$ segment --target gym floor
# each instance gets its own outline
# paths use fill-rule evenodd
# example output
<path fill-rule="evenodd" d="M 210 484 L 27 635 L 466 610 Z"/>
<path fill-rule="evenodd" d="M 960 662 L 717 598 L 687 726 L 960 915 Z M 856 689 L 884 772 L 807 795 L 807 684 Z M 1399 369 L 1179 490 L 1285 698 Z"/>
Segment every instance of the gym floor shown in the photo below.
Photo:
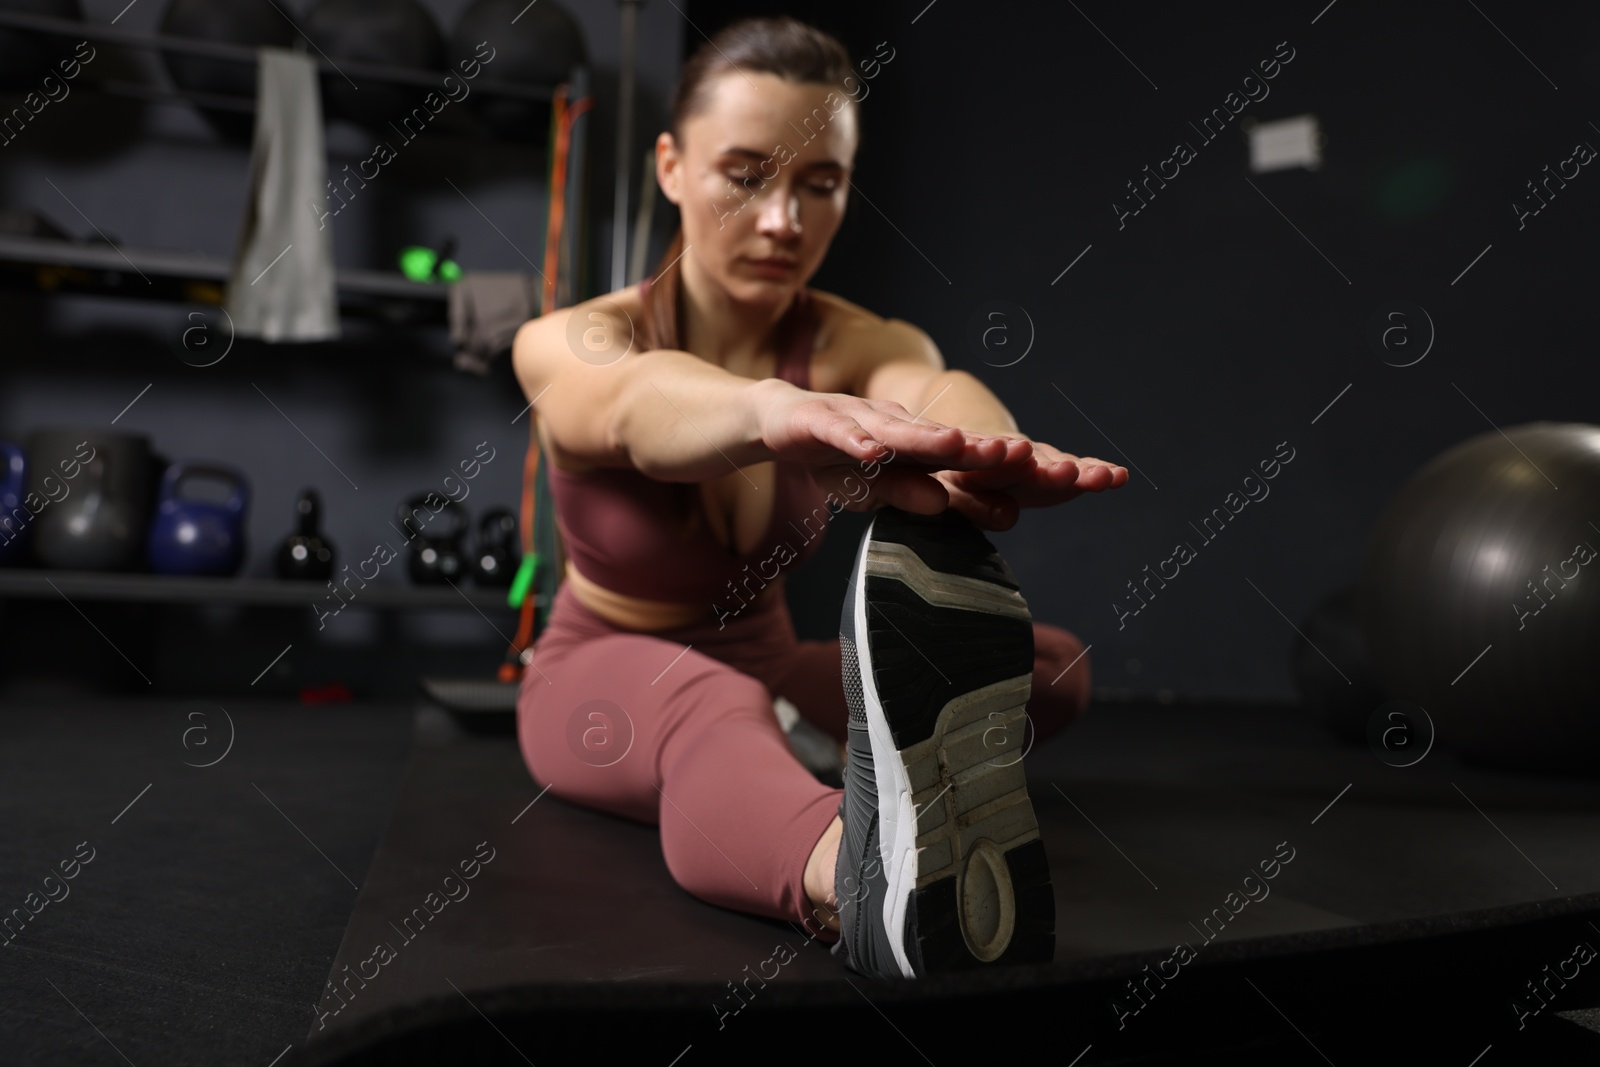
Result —
<path fill-rule="evenodd" d="M 0 703 L 0 772 L 10 784 L 0 825 L 5 907 L 20 906 L 64 860 L 89 857 L 0 953 L 7 1063 L 392 1063 L 471 1053 L 472 1062 L 583 1062 L 595 1036 L 648 1062 L 722 1062 L 814 1025 L 824 1011 L 911 1063 L 906 1033 L 933 1033 L 952 1000 L 1014 1012 L 1048 1011 L 1058 1034 L 1047 1062 L 1112 1063 L 1217 1062 L 1244 1052 L 1307 1062 L 1355 1062 L 1375 1041 L 1468 1062 L 1489 1048 L 1498 1062 L 1591 1063 L 1600 1043 L 1596 983 L 1571 971 L 1572 943 L 1595 940 L 1600 914 L 1600 783 L 1472 768 L 1441 752 L 1408 769 L 1389 768 L 1284 705 L 1097 704 L 1071 731 L 1028 755 L 1031 787 L 1050 850 L 1058 897 L 1058 960 L 1034 974 L 928 984 L 912 999 L 888 983 L 848 982 L 833 960 L 803 951 L 735 1017 L 726 985 L 771 956 L 774 939 L 805 944 L 791 928 L 710 908 L 673 886 L 650 830 L 539 797 L 510 735 L 466 730 L 438 707 L 411 703 L 308 708 L 283 702 L 231 702 L 226 721 L 191 718 L 196 704 L 34 692 Z M 438 916 L 412 947 L 384 931 L 486 838 L 496 854 L 460 905 Z M 1198 928 L 1260 862 L 1289 854 L 1269 895 L 1244 905 L 1211 944 Z M 346 1002 L 325 990 L 386 938 L 399 954 Z M 1159 967 L 1171 980 L 1141 1007 L 1127 987 Z M 1574 980 L 1549 986 L 1545 1011 L 1524 984 L 1550 980 L 1546 964 Z M 969 1039 L 952 1035 L 921 1053 L 940 1063 Z M 1198 953 L 1174 979 L 1173 945 L 1186 942 Z"/>
<path fill-rule="evenodd" d="M 8 1064 L 191 1063 L 268 1064 L 291 1043 L 300 1045 L 391 806 L 411 742 L 410 708 L 384 705 L 309 708 L 286 702 L 231 700 L 232 748 L 228 723 L 214 705 L 210 721 L 187 717 L 196 705 L 178 701 L 104 700 L 44 692 L 0 702 L 1 890 L 7 915 L 56 872 L 61 889 L 0 951 L 0 1047 Z M 57 870 L 85 841 L 93 858 L 62 884 Z"/>

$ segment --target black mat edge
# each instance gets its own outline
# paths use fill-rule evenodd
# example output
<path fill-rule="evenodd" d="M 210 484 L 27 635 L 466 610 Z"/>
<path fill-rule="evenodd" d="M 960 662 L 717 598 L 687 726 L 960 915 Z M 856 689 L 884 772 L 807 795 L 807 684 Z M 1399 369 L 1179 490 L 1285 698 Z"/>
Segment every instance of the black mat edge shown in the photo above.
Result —
<path fill-rule="evenodd" d="M 322 1039 L 312 1035 L 297 1062 L 306 1067 L 325 1067 L 370 1048 L 428 1030 L 471 1020 L 482 1026 L 484 1016 L 546 1017 L 561 1013 L 699 1013 L 726 995 L 723 985 L 706 983 L 596 982 L 579 985 L 533 984 L 472 991 L 470 1004 L 464 996 L 447 994 L 358 1020 Z M 1600 920 L 1599 892 L 1431 917 L 1208 943 L 1200 947 L 1193 968 L 1210 973 L 1246 965 L 1268 966 L 1372 955 L 1392 955 L 1395 949 L 1408 950 L 1418 964 L 1436 949 L 1471 954 L 1475 942 L 1497 945 L 1531 928 L 1570 918 Z M 927 1005 L 1022 994 L 1060 996 L 1070 988 L 1103 995 L 1166 953 L 1160 949 L 1061 963 L 932 976 L 914 981 L 874 981 L 840 970 L 839 981 L 775 984 L 762 991 L 763 1012 L 860 1006 L 865 989 L 874 1005 Z"/>

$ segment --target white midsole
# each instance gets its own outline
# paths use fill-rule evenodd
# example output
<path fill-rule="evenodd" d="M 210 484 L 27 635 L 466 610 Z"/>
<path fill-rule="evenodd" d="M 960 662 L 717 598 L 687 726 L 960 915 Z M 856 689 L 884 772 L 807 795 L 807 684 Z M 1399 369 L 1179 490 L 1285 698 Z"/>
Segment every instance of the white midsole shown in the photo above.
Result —
<path fill-rule="evenodd" d="M 871 746 L 879 812 L 880 856 L 887 881 L 882 917 L 896 963 L 905 978 L 917 977 L 905 950 L 905 925 L 911 893 L 915 883 L 917 822 L 909 780 L 892 737 L 876 690 L 867 625 L 867 598 L 865 584 L 873 529 L 869 526 L 855 579 L 854 625 L 856 650 Z"/>

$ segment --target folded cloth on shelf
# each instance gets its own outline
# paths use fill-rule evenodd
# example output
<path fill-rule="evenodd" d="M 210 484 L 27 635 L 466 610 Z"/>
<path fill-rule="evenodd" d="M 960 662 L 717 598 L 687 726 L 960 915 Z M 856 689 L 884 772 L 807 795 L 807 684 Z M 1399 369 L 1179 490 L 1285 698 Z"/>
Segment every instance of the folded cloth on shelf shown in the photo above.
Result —
<path fill-rule="evenodd" d="M 518 272 L 469 272 L 451 286 L 449 303 L 450 335 L 456 350 L 454 364 L 457 369 L 481 375 L 486 374 L 492 361 L 509 350 L 518 327 L 538 314 L 538 293 L 535 281 L 530 275 Z"/>
<path fill-rule="evenodd" d="M 275 341 L 332 341 L 340 336 L 331 231 L 319 206 L 326 197 L 326 165 L 317 65 L 312 57 L 281 49 L 259 48 L 258 95 L 251 169 L 251 190 L 244 224 L 228 285 L 226 304 L 239 336 Z"/>

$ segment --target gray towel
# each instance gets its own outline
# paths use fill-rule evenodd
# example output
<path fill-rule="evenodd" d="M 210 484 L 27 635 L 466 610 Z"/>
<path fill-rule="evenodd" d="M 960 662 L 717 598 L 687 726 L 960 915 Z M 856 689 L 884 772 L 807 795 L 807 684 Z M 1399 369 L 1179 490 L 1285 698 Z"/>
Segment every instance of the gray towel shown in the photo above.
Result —
<path fill-rule="evenodd" d="M 454 364 L 457 369 L 481 375 L 486 374 L 493 360 L 510 349 L 517 329 L 538 313 L 538 284 L 529 274 L 515 272 L 468 272 L 451 287 L 449 304 L 450 336 L 456 350 Z"/>
<path fill-rule="evenodd" d="M 326 195 L 326 165 L 317 65 L 312 58 L 284 49 L 260 48 L 257 105 L 252 158 L 251 193 L 225 301 L 239 336 L 273 341 L 320 341 L 337 339 L 340 334 L 330 226 L 307 205 L 321 204 Z"/>

